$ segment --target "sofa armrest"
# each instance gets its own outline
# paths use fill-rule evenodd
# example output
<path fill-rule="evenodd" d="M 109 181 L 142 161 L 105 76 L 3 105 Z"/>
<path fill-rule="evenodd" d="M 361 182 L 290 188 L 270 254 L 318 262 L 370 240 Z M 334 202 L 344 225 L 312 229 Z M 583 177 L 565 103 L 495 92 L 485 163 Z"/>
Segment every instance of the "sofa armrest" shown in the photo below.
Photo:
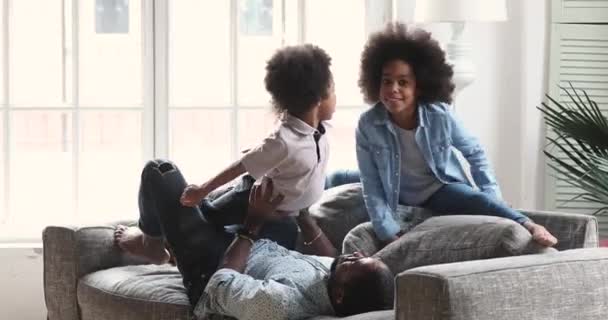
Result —
<path fill-rule="evenodd" d="M 599 246 L 599 235 L 597 218 L 589 215 L 559 212 L 543 211 L 535 211 L 521 210 L 521 212 L 528 216 L 535 222 L 544 226 L 558 239 L 558 244 L 554 247 L 559 250 L 563 250 L 581 248 L 590 248 Z"/>
<path fill-rule="evenodd" d="M 75 320 L 79 319 L 76 288 L 78 280 L 83 276 L 92 272 L 113 267 L 134 264 L 141 264 L 145 262 L 124 253 L 115 245 L 113 240 L 114 224 L 100 226 L 81 227 L 61 226 L 50 226 L 45 228 L 43 232 L 44 290 L 48 316 L 48 320 Z"/>
<path fill-rule="evenodd" d="M 396 318 L 400 320 L 420 319 L 457 320 L 517 319 L 521 320 L 546 319 L 562 320 L 577 319 L 604 319 L 608 311 L 608 306 L 605 302 L 608 295 L 608 249 L 600 248 L 588 248 L 538 255 L 530 255 L 436 265 L 411 269 L 399 274 L 396 280 Z"/>

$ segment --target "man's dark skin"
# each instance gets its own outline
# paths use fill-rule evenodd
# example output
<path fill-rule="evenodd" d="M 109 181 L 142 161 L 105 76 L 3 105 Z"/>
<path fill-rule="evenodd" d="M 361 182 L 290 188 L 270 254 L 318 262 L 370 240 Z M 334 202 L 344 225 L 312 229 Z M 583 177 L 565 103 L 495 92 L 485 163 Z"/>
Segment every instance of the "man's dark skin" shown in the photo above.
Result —
<path fill-rule="evenodd" d="M 272 181 L 268 180 L 270 182 L 260 185 L 256 185 L 252 188 L 249 199 L 249 209 L 243 226 L 253 235 L 257 235 L 266 221 L 279 217 L 275 210 L 284 197 L 280 195 L 272 199 L 273 189 Z M 373 272 L 378 268 L 388 268 L 385 264 L 376 258 L 366 257 L 358 253 L 338 257 L 333 275 L 336 282 L 329 294 L 334 306 L 341 304 L 344 293 L 343 284 L 347 283 L 358 274 L 368 272 Z M 296 218 L 305 242 L 310 243 L 305 253 L 314 255 L 335 257 L 337 252 L 335 248 L 314 220 L 307 212 L 303 212 Z M 226 251 L 219 268 L 229 268 L 241 273 L 245 270 L 246 264 L 253 242 L 246 238 L 236 236 L 235 239 Z"/>
<path fill-rule="evenodd" d="M 252 234 L 257 236 L 266 221 L 279 217 L 275 210 L 282 200 L 282 195 L 279 195 L 273 199 L 271 199 L 273 192 L 273 185 L 271 180 L 264 180 L 268 182 L 263 185 L 254 185 L 249 196 L 249 209 L 244 224 L 245 228 Z M 305 253 L 332 257 L 336 257 L 336 250 L 316 223 L 314 219 L 306 212 L 301 214 L 296 218 L 301 230 L 305 241 L 309 242 L 319 235 L 308 247 Z M 248 239 L 237 237 L 226 251 L 219 268 L 228 268 L 242 273 L 245 268 L 252 244 Z"/>

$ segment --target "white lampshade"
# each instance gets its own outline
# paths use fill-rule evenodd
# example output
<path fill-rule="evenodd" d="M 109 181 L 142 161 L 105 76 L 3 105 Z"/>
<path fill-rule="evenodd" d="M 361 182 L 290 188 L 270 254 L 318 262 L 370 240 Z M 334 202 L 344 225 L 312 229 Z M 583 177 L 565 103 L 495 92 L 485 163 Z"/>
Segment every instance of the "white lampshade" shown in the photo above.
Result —
<path fill-rule="evenodd" d="M 476 21 L 503 21 L 507 19 L 507 15 L 506 0 L 416 0 L 414 14 L 414 22 L 453 22 Z"/>

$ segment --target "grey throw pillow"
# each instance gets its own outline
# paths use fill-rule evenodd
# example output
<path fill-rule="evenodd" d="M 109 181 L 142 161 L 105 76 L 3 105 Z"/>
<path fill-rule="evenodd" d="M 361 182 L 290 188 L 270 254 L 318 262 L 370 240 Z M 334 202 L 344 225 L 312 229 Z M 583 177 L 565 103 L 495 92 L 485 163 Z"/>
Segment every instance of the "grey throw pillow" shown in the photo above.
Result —
<path fill-rule="evenodd" d="M 555 251 L 555 249 L 542 247 L 532 240 L 531 234 L 521 225 L 511 220 L 490 216 L 455 215 L 451 216 L 440 216 L 431 218 L 417 226 L 397 240 L 378 251 L 375 255 L 385 262 L 394 273 L 396 273 L 419 266 L 508 256 Z"/>
<path fill-rule="evenodd" d="M 326 190 L 320 200 L 309 208 L 309 212 L 315 219 L 328 238 L 340 253 L 341 252 L 342 242 L 346 234 L 354 227 L 364 222 L 369 220 L 362 196 L 361 183 L 354 183 L 339 186 Z"/>
<path fill-rule="evenodd" d="M 371 256 L 377 253 L 383 247 L 383 243 L 376 235 L 371 222 L 364 222 L 354 228 L 346 235 L 342 244 L 342 254 L 350 254 L 357 252 L 364 254 L 366 256 Z"/>

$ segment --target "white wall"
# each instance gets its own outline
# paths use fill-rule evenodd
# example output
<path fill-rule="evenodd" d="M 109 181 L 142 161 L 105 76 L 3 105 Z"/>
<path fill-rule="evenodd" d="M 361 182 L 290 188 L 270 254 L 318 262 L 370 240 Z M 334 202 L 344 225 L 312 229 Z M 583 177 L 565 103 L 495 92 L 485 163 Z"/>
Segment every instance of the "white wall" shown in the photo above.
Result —
<path fill-rule="evenodd" d="M 545 159 L 542 150 L 544 142 L 545 127 L 541 113 L 534 107 L 544 100 L 544 96 L 548 89 L 549 85 L 557 85 L 547 83 L 548 79 L 550 15 L 550 7 L 547 1 L 526 1 L 521 11 L 523 36 L 522 40 L 523 46 L 522 52 L 524 59 L 521 67 L 522 71 L 521 78 L 523 90 L 521 98 L 522 106 L 521 120 L 524 127 L 521 146 L 523 153 L 522 158 L 523 166 L 521 174 L 522 195 L 521 202 L 521 207 L 544 209 L 545 205 L 544 197 L 545 193 Z"/>
<path fill-rule="evenodd" d="M 530 209 L 542 209 L 544 205 L 544 159 L 542 153 L 544 130 L 541 114 L 536 108 L 543 99 L 546 88 L 546 74 L 548 58 L 548 1 L 510 0 L 509 5 L 509 21 L 485 26 L 480 24 L 473 29 L 477 61 L 480 68 L 480 75 L 473 87 L 477 89 L 463 92 L 460 103 L 468 106 L 460 108 L 466 116 L 465 120 L 478 133 L 490 152 L 505 199 L 515 207 Z M 480 125 L 479 113 L 483 114 L 487 123 Z M 492 110 L 482 111 L 485 107 Z M 469 106 L 471 110 L 463 110 Z"/>
<path fill-rule="evenodd" d="M 460 93 L 456 100 L 456 112 L 471 132 L 478 136 L 485 148 L 496 172 L 505 200 L 515 207 L 530 209 L 542 209 L 544 204 L 544 164 L 541 151 L 543 132 L 541 113 L 535 108 L 542 101 L 546 88 L 547 36 L 548 24 L 548 1 L 508 0 L 509 20 L 505 22 L 491 23 L 469 23 L 465 30 L 465 35 L 473 46 L 472 57 L 477 69 L 477 76 L 474 82 Z M 451 35 L 451 30 L 448 24 L 430 24 L 423 27 L 428 30 L 443 44 L 447 43 Z M 411 16 L 412 7 L 408 6 L 404 9 L 411 11 L 401 14 L 406 18 Z"/>
<path fill-rule="evenodd" d="M 42 258 L 42 251 L 39 247 L 34 249 L 35 245 L 25 244 L 20 246 L 8 245 L 0 245 L 0 318 L 9 320 L 41 320 L 46 318 L 46 311 L 44 301 L 43 289 Z"/>
<path fill-rule="evenodd" d="M 516 207 L 543 208 L 543 159 L 540 154 L 542 138 L 542 118 L 535 108 L 540 102 L 546 89 L 547 23 L 547 1 L 509 0 L 509 22 L 474 24 L 469 25 L 466 34 L 475 46 L 473 56 L 478 69 L 477 80 L 458 96 L 457 111 L 469 129 L 481 139 L 493 163 L 506 200 Z M 6 319 L 44 319 L 46 315 L 42 287 L 42 259 L 39 249 L 16 248 L 10 249 L 0 247 L 0 314 Z M 434 25 L 428 27 L 440 41 L 449 40 L 450 27 L 443 25 Z"/>

